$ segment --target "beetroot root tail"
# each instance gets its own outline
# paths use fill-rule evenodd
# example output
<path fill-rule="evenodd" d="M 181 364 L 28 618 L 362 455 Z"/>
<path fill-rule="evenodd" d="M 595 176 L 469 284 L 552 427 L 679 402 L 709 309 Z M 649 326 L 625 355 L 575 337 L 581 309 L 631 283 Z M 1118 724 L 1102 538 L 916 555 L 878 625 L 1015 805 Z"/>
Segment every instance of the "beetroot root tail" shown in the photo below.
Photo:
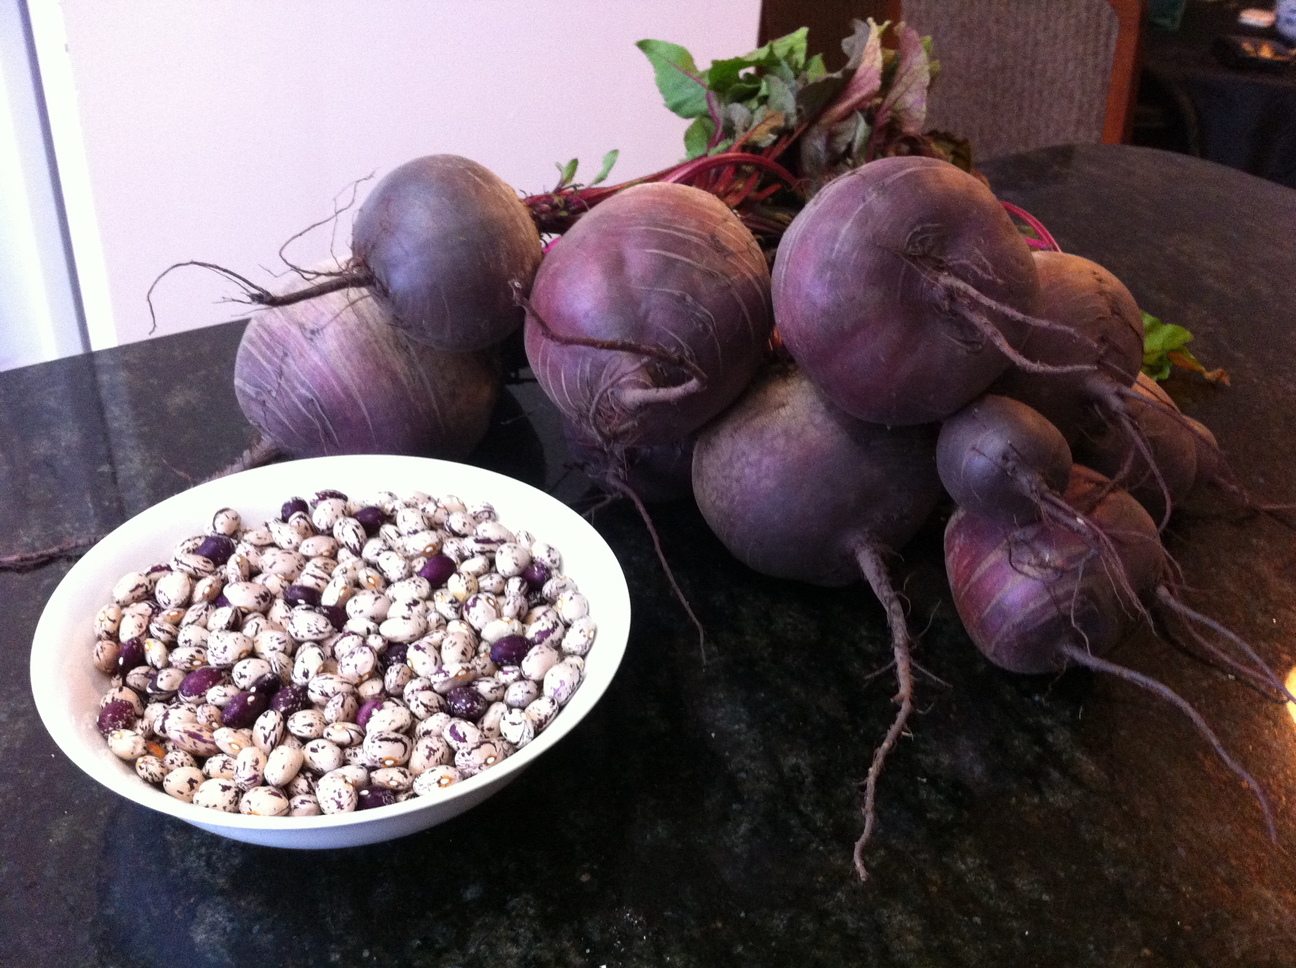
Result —
<path fill-rule="evenodd" d="M 284 456 L 283 451 L 274 444 L 258 436 L 239 457 L 205 479 L 201 483 L 223 478 L 239 472 L 266 465 Z"/>
<path fill-rule="evenodd" d="M 1162 585 L 1156 590 L 1157 600 L 1162 606 L 1182 619 L 1194 641 L 1215 658 L 1256 684 L 1277 693 L 1281 701 L 1296 703 L 1296 698 L 1273 671 L 1256 652 L 1252 646 L 1225 626 L 1192 608 L 1182 601 L 1169 587 Z M 1251 664 L 1247 665 L 1229 655 L 1209 641 L 1197 631 L 1195 625 L 1202 625 L 1231 643 L 1250 660 Z"/>
<path fill-rule="evenodd" d="M 1127 667 L 1102 659 L 1075 645 L 1063 645 L 1061 650 L 1069 661 L 1092 670 L 1112 675 L 1132 683 L 1156 695 L 1177 708 L 1190 720 L 1199 733 L 1212 748 L 1219 760 L 1249 788 L 1260 806 L 1271 842 L 1277 843 L 1277 832 L 1271 806 L 1262 787 L 1227 751 L 1215 733 L 1193 706 L 1166 685 Z"/>
<path fill-rule="evenodd" d="M 864 545 L 856 550 L 856 558 L 863 575 L 886 612 L 890 632 L 898 689 L 893 699 L 899 707 L 891 725 L 880 744 L 876 748 L 866 777 L 862 783 L 864 793 L 862 810 L 865 827 L 853 848 L 854 865 L 861 881 L 868 880 L 869 873 L 863 857 L 876 827 L 876 796 L 878 782 L 887 758 L 903 733 L 914 708 L 913 695 L 913 670 L 911 640 L 903 607 L 879 550 L 871 545 Z"/>
<path fill-rule="evenodd" d="M 56 546 L 32 552 L 26 552 L 0 556 L 0 571 L 8 571 L 22 573 L 35 570 L 53 562 L 60 560 L 80 557 L 85 551 L 102 539 L 103 535 L 96 535 L 66 541 Z"/>
<path fill-rule="evenodd" d="M 622 480 L 615 479 L 609 483 L 617 492 L 631 501 L 642 519 L 648 532 L 660 564 L 675 595 L 698 633 L 699 647 L 705 662 L 705 631 L 702 623 L 696 614 L 679 584 L 668 562 L 660 541 L 660 537 L 642 500 L 634 490 Z"/>

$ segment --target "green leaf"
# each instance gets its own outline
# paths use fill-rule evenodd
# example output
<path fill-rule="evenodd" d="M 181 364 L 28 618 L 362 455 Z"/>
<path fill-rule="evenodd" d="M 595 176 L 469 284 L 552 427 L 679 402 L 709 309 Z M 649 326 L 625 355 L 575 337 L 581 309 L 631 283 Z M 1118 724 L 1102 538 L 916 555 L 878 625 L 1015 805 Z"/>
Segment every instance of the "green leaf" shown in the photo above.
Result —
<path fill-rule="evenodd" d="M 1192 334 L 1186 329 L 1177 325 L 1164 323 L 1158 318 L 1144 312 L 1143 317 L 1145 340 L 1145 353 L 1162 354 L 1181 348 L 1193 339 Z"/>
<path fill-rule="evenodd" d="M 745 62 L 746 66 L 771 68 L 781 63 L 797 71 L 803 70 L 806 62 L 808 28 L 803 27 L 780 38 L 775 39 L 737 59 Z"/>
<path fill-rule="evenodd" d="M 647 57 L 654 68 L 657 85 L 669 110 L 681 117 L 688 118 L 698 118 L 708 113 L 707 92 L 703 77 L 689 52 L 681 46 L 660 40 L 644 39 L 635 44 Z"/>
<path fill-rule="evenodd" d="M 1170 374 L 1173 364 L 1169 354 L 1179 351 L 1188 359 L 1192 359 L 1191 354 L 1183 348 L 1194 338 L 1187 329 L 1176 325 L 1164 323 L 1158 318 L 1143 311 L 1144 339 L 1143 371 L 1159 381 Z"/>
<path fill-rule="evenodd" d="M 707 71 L 702 75 L 707 87 L 714 92 L 732 100 L 742 100 L 742 97 L 734 97 L 732 90 L 742 79 L 742 72 L 755 66 L 753 62 L 744 57 L 713 61 Z"/>
<path fill-rule="evenodd" d="M 558 188 L 560 189 L 572 183 L 578 167 L 578 159 L 574 158 L 564 165 L 555 163 L 560 173 L 560 177 Z"/>
<path fill-rule="evenodd" d="M 601 166 L 600 170 L 596 176 L 589 184 L 592 185 L 597 185 L 607 178 L 619 156 L 619 149 L 613 149 L 605 154 Z"/>
<path fill-rule="evenodd" d="M 715 132 L 715 125 L 710 117 L 698 117 L 686 129 L 684 137 L 686 152 L 686 158 L 691 160 L 706 154 L 710 145 L 710 141 Z"/>
<path fill-rule="evenodd" d="M 778 59 L 798 71 L 804 68 L 807 54 L 807 40 L 808 28 L 803 27 L 780 38 L 775 39 L 766 45 Z"/>

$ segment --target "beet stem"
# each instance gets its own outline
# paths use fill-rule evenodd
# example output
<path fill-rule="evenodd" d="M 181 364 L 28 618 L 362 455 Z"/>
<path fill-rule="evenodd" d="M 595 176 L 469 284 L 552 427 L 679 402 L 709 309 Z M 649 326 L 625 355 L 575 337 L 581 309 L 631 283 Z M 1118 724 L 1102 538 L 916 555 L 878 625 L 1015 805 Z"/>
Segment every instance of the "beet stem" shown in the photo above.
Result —
<path fill-rule="evenodd" d="M 1012 203 L 1001 200 L 1000 204 L 1006 211 L 1022 220 L 1036 232 L 1043 247 L 1050 251 L 1061 252 L 1061 246 L 1043 224 L 1027 211 Z"/>
<path fill-rule="evenodd" d="M 1193 724 L 1221 761 L 1250 788 L 1263 813 L 1270 840 L 1276 844 L 1278 839 L 1272 810 L 1264 791 L 1254 778 L 1229 755 L 1214 732 L 1193 706 L 1164 684 L 1127 667 L 1102 659 L 1081 648 L 1069 643 L 1062 643 L 1059 648 L 1069 661 L 1095 671 L 1110 674 L 1139 686 L 1177 707 Z"/>
<path fill-rule="evenodd" d="M 894 588 L 881 554 L 876 547 L 866 542 L 855 549 L 856 559 L 863 576 L 886 611 L 891 637 L 898 690 L 892 701 L 899 702 L 899 709 L 881 744 L 876 747 L 864 784 L 864 829 L 853 848 L 853 861 L 861 881 L 867 880 L 869 875 L 863 857 L 876 823 L 876 796 L 877 784 L 887 757 L 900 737 L 913 710 L 913 679 L 910 636 L 902 603 Z"/>

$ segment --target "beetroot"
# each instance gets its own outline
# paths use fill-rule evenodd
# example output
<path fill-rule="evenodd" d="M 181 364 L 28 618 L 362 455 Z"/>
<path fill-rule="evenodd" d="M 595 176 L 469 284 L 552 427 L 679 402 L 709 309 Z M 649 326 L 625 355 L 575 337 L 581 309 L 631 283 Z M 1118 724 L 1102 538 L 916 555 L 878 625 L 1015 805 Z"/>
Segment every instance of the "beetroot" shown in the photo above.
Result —
<path fill-rule="evenodd" d="M 937 447 L 937 465 L 943 485 L 959 507 L 1005 525 L 1017 526 L 1045 520 L 1073 533 L 1100 556 L 1109 575 L 1122 584 L 1126 600 L 1141 612 L 1138 589 L 1128 586 L 1118 550 L 1104 528 L 1063 496 L 1074 477 L 1072 452 L 1061 432 L 1033 408 L 1007 397 L 987 393 L 943 422 Z"/>
<path fill-rule="evenodd" d="M 1060 328 L 1055 332 L 1035 331 L 1025 350 L 1035 359 L 1058 368 L 1053 372 L 1028 371 L 1016 366 L 995 382 L 992 391 L 1027 403 L 1054 423 L 1077 449 L 1079 460 L 1097 465 L 1124 487 L 1133 487 L 1164 529 L 1175 503 L 1191 488 L 1197 470 L 1192 432 L 1173 404 L 1149 403 L 1149 397 L 1138 386 L 1143 358 L 1143 315 L 1126 287 L 1106 269 L 1083 257 L 1055 252 L 1040 252 L 1035 255 L 1040 277 L 1040 315 Z"/>
<path fill-rule="evenodd" d="M 982 393 L 1006 368 L 1030 329 L 1038 285 L 1029 247 L 993 194 L 975 177 L 946 162 L 920 157 L 895 157 L 872 162 L 839 177 L 817 194 L 795 218 L 779 246 L 772 280 L 776 322 L 788 351 L 838 407 L 861 419 L 888 424 L 914 424 L 943 419 Z"/>
<path fill-rule="evenodd" d="M 1180 604 L 1166 584 L 1168 563 L 1154 521 L 1133 497 L 1096 473 L 1077 466 L 1066 495 L 1079 511 L 1096 522 L 1119 550 L 1123 576 L 1112 575 L 1113 562 L 1076 531 L 1047 520 L 1020 527 L 960 508 L 948 522 L 945 538 L 946 567 L 956 608 L 972 641 L 991 663 L 1011 672 L 1031 674 L 1057 673 L 1075 665 L 1117 676 L 1156 695 L 1178 708 L 1211 746 L 1222 762 L 1250 787 L 1262 809 L 1271 837 L 1276 837 L 1271 809 L 1260 785 L 1228 753 L 1197 710 L 1163 683 L 1102 657 L 1117 646 L 1133 626 L 1139 611 L 1129 596 L 1129 588 L 1156 599 L 1188 618 L 1202 618 Z M 1263 685 L 1274 687 L 1276 678 L 1242 666 L 1212 647 L 1211 652 Z M 1233 637 L 1257 664 L 1258 657 Z"/>
<path fill-rule="evenodd" d="M 993 391 L 1026 402 L 1057 426 L 1071 439 L 1092 420 L 1089 407 L 1121 408 L 1117 388 L 1127 388 L 1134 383 L 1143 363 L 1143 330 L 1141 310 L 1127 288 L 1113 274 L 1095 262 L 1073 254 L 1043 251 L 1033 253 L 1039 280 L 1038 314 L 1057 326 L 1028 333 L 1023 351 L 1036 361 L 1077 368 L 1061 372 L 1030 372 L 1015 368 L 1008 370 Z"/>
<path fill-rule="evenodd" d="M 254 316 L 243 336 L 235 363 L 235 392 L 246 418 L 276 449 L 294 457 L 368 453 L 396 453 L 457 459 L 466 456 L 485 435 L 501 383 L 497 364 L 483 356 L 447 353 L 412 341 L 391 324 L 390 318 L 373 298 L 358 292 L 333 292 L 303 302 L 264 311 Z"/>
<path fill-rule="evenodd" d="M 370 286 L 396 326 L 417 341 L 451 352 L 469 352 L 497 344 L 523 323 L 523 315 L 514 298 L 514 287 L 528 287 L 541 259 L 540 237 L 528 210 L 513 190 L 483 165 L 459 156 L 443 154 L 413 159 L 390 172 L 373 189 L 358 212 L 352 230 L 353 260 L 373 277 Z"/>
<path fill-rule="evenodd" d="M 579 220 L 546 255 L 530 293 L 525 334 L 527 357 L 544 391 L 585 440 L 596 442 L 605 451 L 632 446 L 666 444 L 687 436 L 729 404 L 750 381 L 767 347 L 772 327 L 767 264 L 753 236 L 724 204 L 704 191 L 665 182 L 629 188 L 607 200 Z"/>
<path fill-rule="evenodd" d="M 1076 648 L 1100 653 L 1110 650 L 1128 634 L 1139 608 L 1123 589 L 1131 585 L 1137 593 L 1147 587 L 1142 581 L 1115 582 L 1101 565 L 1095 543 L 1076 531 L 1046 518 L 1023 526 L 960 507 L 947 526 L 945 542 L 946 563 L 956 606 L 973 643 L 996 665 L 1013 672 L 1035 674 L 1060 671 L 1072 661 L 1071 651 Z M 1087 510 L 1088 516 L 1119 517 L 1126 526 L 1121 535 L 1132 545 L 1137 536 L 1148 536 L 1159 546 L 1153 522 L 1125 491 L 1112 490 Z"/>
<path fill-rule="evenodd" d="M 988 394 L 973 401 L 943 422 L 938 440 L 937 461 L 942 483 L 956 503 L 968 510 L 1016 524 L 1024 524 L 1046 516 L 1057 495 L 1066 489 L 1073 461 L 1071 450 L 1061 432 L 1033 408 L 1006 397 Z"/>
<path fill-rule="evenodd" d="M 785 366 L 764 373 L 726 413 L 700 433 L 694 450 L 693 483 L 698 507 L 716 535 L 737 558 L 761 573 L 834 587 L 865 578 L 887 613 L 899 687 L 897 717 L 876 750 L 864 784 L 864 830 L 855 848 L 856 869 L 865 877 L 863 854 L 875 824 L 876 785 L 886 758 L 902 732 L 913 707 L 911 645 L 903 607 L 891 581 L 885 558 L 908 542 L 931 513 L 942 494 L 934 460 L 935 427 L 930 425 L 889 428 L 860 421 L 839 410 L 797 369 Z"/>

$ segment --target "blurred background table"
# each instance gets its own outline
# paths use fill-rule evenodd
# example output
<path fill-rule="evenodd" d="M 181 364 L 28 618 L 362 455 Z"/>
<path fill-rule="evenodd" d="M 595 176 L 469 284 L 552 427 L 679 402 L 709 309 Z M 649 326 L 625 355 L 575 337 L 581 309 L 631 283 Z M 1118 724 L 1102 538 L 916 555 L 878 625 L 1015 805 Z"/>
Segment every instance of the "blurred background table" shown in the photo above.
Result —
<path fill-rule="evenodd" d="M 1271 70 L 1228 66 L 1211 51 L 1216 38 L 1228 35 L 1278 37 L 1273 29 L 1251 28 L 1238 24 L 1238 12 L 1244 8 L 1273 6 L 1241 0 L 1186 0 L 1179 28 L 1170 31 L 1152 24 L 1145 28 L 1143 40 L 1144 60 L 1134 132 L 1135 143 L 1187 152 L 1296 188 L 1296 65 Z"/>
<path fill-rule="evenodd" d="M 737 566 L 685 502 L 654 509 L 665 551 L 710 633 L 704 657 L 632 509 L 612 505 L 594 519 L 628 571 L 636 616 L 625 664 L 600 706 L 566 740 L 502 793 L 450 823 L 390 844 L 321 853 L 284 852 L 227 841 L 108 795 L 59 755 L 37 719 L 25 672 L 33 627 L 67 563 L 0 576 L 0 657 L 11 674 L 0 680 L 0 878 L 0 965 L 25 966 L 609 966 L 1191 966 L 1289 966 L 1296 958 L 1296 734 L 1287 712 L 1147 634 L 1131 640 L 1118 658 L 1157 675 L 1200 707 L 1233 752 L 1267 785 L 1276 809 L 1281 843 L 1267 842 L 1256 805 L 1177 714 L 1125 684 L 1077 673 L 1034 680 L 987 668 L 955 622 L 940 579 L 938 520 L 898 564 L 919 637 L 921 711 L 883 776 L 871 882 L 858 883 L 849 856 L 859 823 L 856 784 L 892 714 L 884 615 L 863 589 L 825 590 L 768 580 Z M 1067 248 L 1099 260 L 1125 279 L 1148 310 L 1195 331 L 1198 356 L 1233 373 L 1231 389 L 1184 381 L 1177 389 L 1186 408 L 1214 428 L 1247 484 L 1270 498 L 1296 498 L 1291 288 L 1296 256 L 1287 239 L 1267 246 L 1255 226 L 1274 217 L 1296 225 L 1296 193 L 1219 165 L 1147 149 L 1089 146 L 1039 151 L 986 165 L 993 187 L 1043 220 Z M 101 530 L 224 466 L 247 445 L 249 430 L 235 406 L 230 377 L 241 324 L 228 324 L 0 374 L 0 534 L 5 552 L 44 547 Z M 1245 636 L 1284 673 L 1296 660 L 1296 567 L 1291 533 L 1262 518 L 1182 518 L 1169 538 L 1197 602 Z M 552 414 L 530 385 L 516 386 L 476 460 L 585 502 L 587 485 L 568 471 Z"/>

